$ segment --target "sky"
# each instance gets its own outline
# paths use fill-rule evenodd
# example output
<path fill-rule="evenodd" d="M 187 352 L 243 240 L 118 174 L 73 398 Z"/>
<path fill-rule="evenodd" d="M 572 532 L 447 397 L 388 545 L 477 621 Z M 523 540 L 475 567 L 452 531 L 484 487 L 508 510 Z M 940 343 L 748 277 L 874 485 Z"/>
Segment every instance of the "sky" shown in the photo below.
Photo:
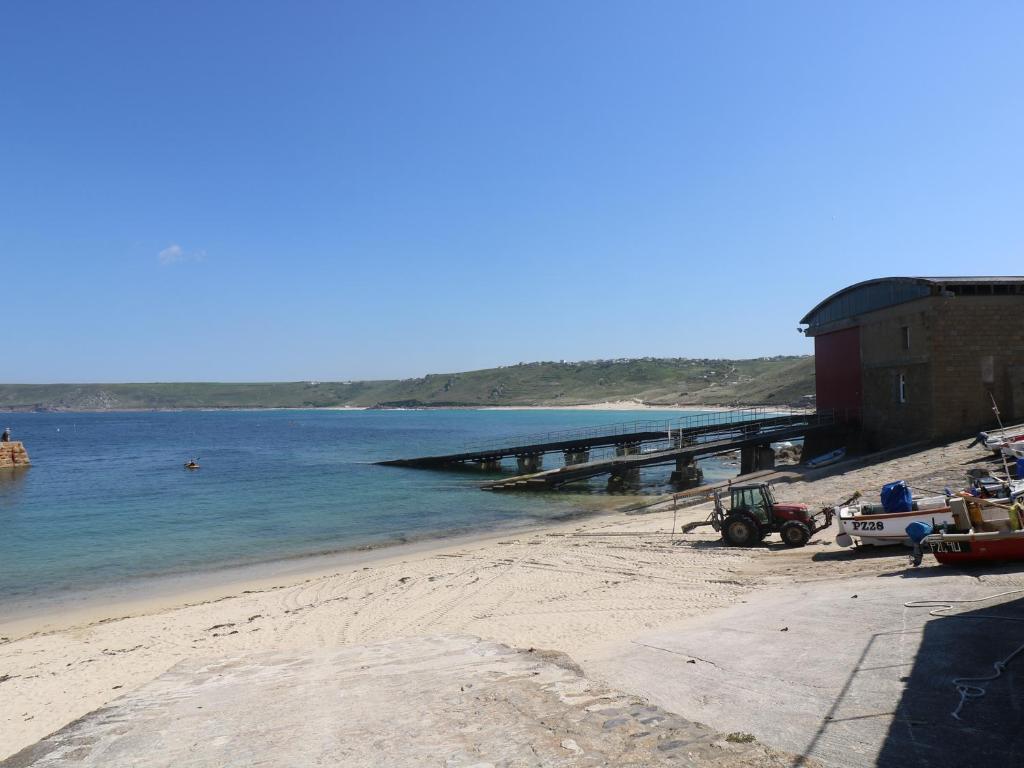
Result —
<path fill-rule="evenodd" d="M 812 342 L 796 332 L 800 318 L 821 299 L 852 282 L 888 275 L 1024 274 L 1024 46 L 1020 45 L 1024 5 L 1010 2 L 553 2 L 466 0 L 331 2 L 39 2 L 0 5 L 0 318 L 0 382 L 340 380 L 409 377 L 532 361 L 635 357 L 743 357 L 812 353 Z"/>

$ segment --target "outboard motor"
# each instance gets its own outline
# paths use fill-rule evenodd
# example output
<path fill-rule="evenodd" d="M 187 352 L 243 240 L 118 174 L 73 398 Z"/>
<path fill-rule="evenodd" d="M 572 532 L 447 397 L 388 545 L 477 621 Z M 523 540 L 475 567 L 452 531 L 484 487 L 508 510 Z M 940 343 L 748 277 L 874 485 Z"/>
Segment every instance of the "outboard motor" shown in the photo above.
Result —
<path fill-rule="evenodd" d="M 924 538 L 933 533 L 934 529 L 931 524 L 921 521 L 914 521 L 907 526 L 905 531 L 913 543 L 913 551 L 911 555 L 912 566 L 917 567 L 921 564 L 923 557 L 923 553 L 921 547 L 921 542 Z"/>

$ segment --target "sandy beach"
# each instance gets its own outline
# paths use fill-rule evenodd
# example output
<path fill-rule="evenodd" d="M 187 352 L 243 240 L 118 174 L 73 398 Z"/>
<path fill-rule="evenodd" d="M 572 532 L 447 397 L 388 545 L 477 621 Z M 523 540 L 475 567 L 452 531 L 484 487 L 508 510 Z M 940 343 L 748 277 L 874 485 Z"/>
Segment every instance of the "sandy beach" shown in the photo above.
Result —
<path fill-rule="evenodd" d="M 756 408 L 760 407 L 769 408 L 773 406 L 757 405 L 745 405 L 733 406 L 690 404 L 651 404 L 638 399 L 620 400 L 574 405 L 538 406 L 479 406 L 478 410 L 573 410 L 596 411 L 643 411 L 647 410 L 662 411 L 732 412 L 739 408 Z M 790 410 L 784 406 L 783 410 Z"/>
<path fill-rule="evenodd" d="M 357 562 L 317 563 L 315 568 L 249 576 L 247 581 L 141 602 L 91 607 L 85 612 L 40 616 L 0 624 L 0 758 L 11 755 L 70 722 L 143 685 L 182 662 L 275 651 L 303 652 L 392 639 L 452 634 L 469 635 L 519 648 L 540 648 L 564 652 L 589 675 L 603 680 L 615 676 L 615 661 L 641 633 L 687 627 L 692 622 L 750 601 L 757 592 L 904 572 L 908 564 L 903 550 L 867 558 L 833 544 L 834 529 L 825 529 L 802 550 L 773 546 L 743 549 L 723 547 L 708 528 L 682 537 L 677 527 L 708 515 L 708 503 L 675 512 L 669 502 L 643 510 L 617 513 L 513 534 L 367 553 Z M 775 491 L 781 499 L 833 505 L 857 489 L 873 493 L 885 482 L 901 478 L 942 486 L 984 457 L 979 449 L 967 449 L 959 442 L 873 463 L 852 463 L 806 475 L 784 471 Z M 887 579 L 885 586 L 899 597 L 900 579 Z M 685 716 L 700 716 L 699 706 Z"/>

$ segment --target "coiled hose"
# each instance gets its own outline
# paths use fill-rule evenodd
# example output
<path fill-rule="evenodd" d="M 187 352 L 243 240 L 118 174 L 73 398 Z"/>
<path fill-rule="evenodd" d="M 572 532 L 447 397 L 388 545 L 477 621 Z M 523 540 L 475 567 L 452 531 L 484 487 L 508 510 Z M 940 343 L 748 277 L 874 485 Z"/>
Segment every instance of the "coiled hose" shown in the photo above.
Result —
<path fill-rule="evenodd" d="M 1020 644 L 1014 651 L 1004 658 L 993 663 L 994 672 L 990 675 L 975 677 L 958 677 L 951 681 L 960 697 L 958 705 L 951 714 L 954 719 L 961 720 L 960 713 L 968 700 L 980 698 L 986 695 L 988 689 L 976 684 L 994 681 L 1001 676 L 1007 667 L 1016 657 L 1024 652 L 1024 644 Z M 904 608 L 931 608 L 929 615 L 938 617 L 974 619 L 993 619 L 1007 621 L 1024 621 L 1024 617 L 1012 617 L 992 615 L 964 615 L 947 613 L 957 604 L 982 602 L 1013 594 L 1024 593 L 1024 589 L 1018 589 L 979 598 L 956 600 L 932 600 L 904 602 Z"/>

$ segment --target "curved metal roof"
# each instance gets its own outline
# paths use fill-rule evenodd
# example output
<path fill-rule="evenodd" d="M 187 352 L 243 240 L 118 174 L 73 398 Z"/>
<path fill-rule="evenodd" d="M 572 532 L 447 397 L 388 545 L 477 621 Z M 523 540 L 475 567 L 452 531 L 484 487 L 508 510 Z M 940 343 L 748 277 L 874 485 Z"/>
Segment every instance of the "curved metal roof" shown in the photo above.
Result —
<path fill-rule="evenodd" d="M 871 279 L 843 288 L 822 301 L 806 314 L 800 322 L 813 327 L 932 295 L 937 295 L 947 290 L 955 294 L 1024 294 L 1024 276 L 951 277 L 888 277 Z"/>

